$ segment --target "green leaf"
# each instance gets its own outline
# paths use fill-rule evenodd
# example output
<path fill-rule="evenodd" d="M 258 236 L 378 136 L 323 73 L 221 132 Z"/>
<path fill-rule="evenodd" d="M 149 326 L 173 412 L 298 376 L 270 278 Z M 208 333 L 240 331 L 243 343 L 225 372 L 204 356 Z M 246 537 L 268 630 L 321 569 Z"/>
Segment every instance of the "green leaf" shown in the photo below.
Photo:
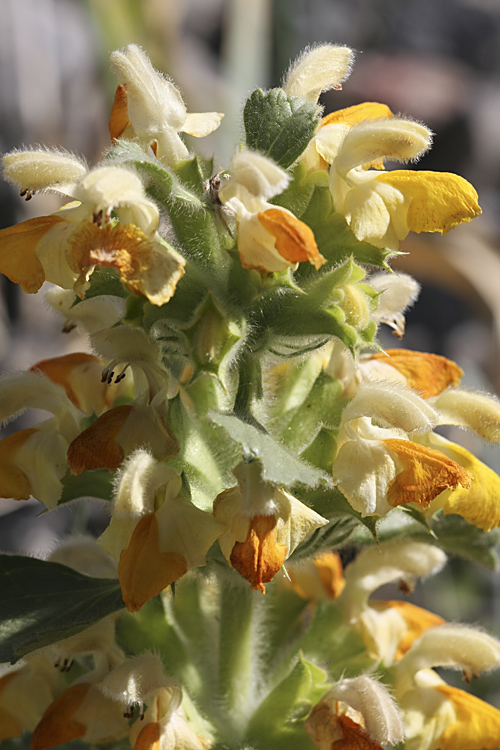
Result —
<path fill-rule="evenodd" d="M 216 413 L 212 413 L 209 417 L 212 422 L 224 428 L 234 441 L 240 445 L 246 458 L 259 460 L 263 468 L 263 478 L 270 482 L 290 487 L 297 483 L 315 487 L 321 482 L 329 479 L 326 474 L 294 456 L 262 429 L 244 422 L 236 416 Z"/>
<path fill-rule="evenodd" d="M 303 721 L 314 705 L 328 689 L 329 685 L 325 684 L 326 673 L 300 655 L 294 667 L 290 672 L 265 699 L 255 712 L 249 724 L 247 738 L 251 743 L 256 742 L 258 747 L 271 747 L 277 750 L 304 750 L 315 747 L 303 728 Z"/>
<path fill-rule="evenodd" d="M 107 469 L 99 469 L 95 470 L 87 470 L 76 476 L 68 473 L 62 480 L 63 490 L 59 505 L 66 503 L 74 499 L 85 497 L 90 497 L 110 500 L 112 495 L 113 487 L 113 475 Z"/>
<path fill-rule="evenodd" d="M 301 155 L 312 138 L 319 122 L 319 108 L 311 103 L 299 97 L 288 97 L 282 89 L 278 88 L 265 92 L 257 88 L 246 102 L 243 115 L 247 147 L 264 153 L 285 169 L 292 165 Z"/>
<path fill-rule="evenodd" d="M 238 461 L 239 456 L 237 448 L 224 431 L 214 424 L 211 418 L 209 422 L 201 416 L 197 417 L 185 406 L 181 398 L 178 396 L 170 401 L 169 418 L 171 427 L 181 443 L 181 451 L 169 462 L 179 473 L 184 474 L 189 483 L 192 502 L 204 511 L 212 512 L 213 500 L 221 491 L 235 484 L 231 470 Z"/>
<path fill-rule="evenodd" d="M 328 429 L 338 429 L 343 409 L 347 401 L 341 398 L 344 388 L 341 382 L 324 373 L 320 373 L 309 393 L 303 402 L 290 417 L 281 430 L 281 436 L 285 444 L 295 451 L 300 452 L 313 441 L 322 426 Z"/>
<path fill-rule="evenodd" d="M 64 565 L 16 555 L 0 555 L 0 662 L 15 662 L 27 653 L 78 633 L 104 617 L 124 607 L 118 579 L 96 579 L 83 575 Z"/>
<path fill-rule="evenodd" d="M 445 515 L 439 511 L 430 521 L 430 526 L 437 539 L 439 546 L 446 552 L 478 563 L 492 570 L 497 570 L 499 561 L 495 549 L 500 541 L 500 530 L 485 532 L 469 523 L 459 515 L 453 514 Z"/>

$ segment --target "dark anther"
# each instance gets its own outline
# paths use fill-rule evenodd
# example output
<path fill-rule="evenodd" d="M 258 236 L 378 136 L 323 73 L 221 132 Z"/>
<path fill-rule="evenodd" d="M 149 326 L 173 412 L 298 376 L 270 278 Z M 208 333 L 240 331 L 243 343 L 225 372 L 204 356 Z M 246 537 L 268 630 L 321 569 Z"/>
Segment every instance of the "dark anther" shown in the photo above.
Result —
<path fill-rule="evenodd" d="M 119 383 L 120 382 L 125 378 L 126 374 L 126 372 L 124 371 L 118 375 L 115 379 L 115 383 Z"/>

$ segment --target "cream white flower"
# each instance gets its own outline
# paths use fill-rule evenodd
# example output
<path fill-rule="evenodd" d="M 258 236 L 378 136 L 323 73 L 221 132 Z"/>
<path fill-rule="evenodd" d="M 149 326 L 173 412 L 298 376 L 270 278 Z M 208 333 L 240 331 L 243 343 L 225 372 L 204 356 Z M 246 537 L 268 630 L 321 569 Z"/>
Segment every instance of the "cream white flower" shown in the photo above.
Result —
<path fill-rule="evenodd" d="M 174 84 L 154 69 L 149 59 L 142 49 L 133 43 L 120 50 L 112 52 L 110 58 L 112 69 L 125 87 L 120 98 L 115 99 L 115 108 L 111 121 L 110 130 L 115 139 L 123 133 L 124 127 L 130 126 L 125 134 L 129 137 L 136 137 L 145 149 L 153 144 L 158 158 L 171 166 L 178 161 L 189 157 L 189 151 L 179 135 L 180 131 L 198 137 L 204 137 L 218 128 L 223 115 L 215 112 L 188 114 L 180 93 Z"/>
<path fill-rule="evenodd" d="M 337 745 L 341 746 L 375 748 L 383 744 L 395 745 L 404 739 L 404 728 L 396 703 L 384 685 L 367 675 L 362 675 L 351 679 L 342 679 L 333 686 L 313 709 L 305 724 L 305 729 L 319 750 L 329 750 Z"/>
<path fill-rule="evenodd" d="M 145 450 L 138 450 L 128 460 L 118 479 L 112 518 L 108 528 L 99 539 L 99 543 L 118 561 L 118 571 L 123 598 L 129 611 L 138 611 L 148 599 L 158 594 L 191 569 L 204 566 L 208 550 L 224 530 L 224 526 L 210 514 L 199 509 L 180 494 L 182 480 L 175 470 L 163 463 L 155 461 Z"/>
<path fill-rule="evenodd" d="M 289 183 L 290 176 L 270 159 L 256 152 L 246 150 L 239 152 L 234 156 L 229 169 L 229 177 L 222 186 L 219 192 L 220 202 L 235 215 L 238 228 L 238 250 L 243 267 L 271 272 L 283 271 L 299 262 L 308 260 L 317 270 L 326 261 L 319 252 L 312 230 L 286 209 L 270 204 L 269 200 L 283 191 Z"/>

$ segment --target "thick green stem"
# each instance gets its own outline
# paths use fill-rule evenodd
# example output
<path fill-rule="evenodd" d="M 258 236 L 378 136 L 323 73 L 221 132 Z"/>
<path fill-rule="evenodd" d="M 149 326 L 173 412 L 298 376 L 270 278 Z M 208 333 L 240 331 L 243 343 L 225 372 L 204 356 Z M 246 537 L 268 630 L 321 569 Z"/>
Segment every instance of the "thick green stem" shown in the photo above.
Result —
<path fill-rule="evenodd" d="M 234 586 L 223 586 L 221 590 L 220 605 L 219 662 L 219 692 L 222 699 L 226 737 L 231 736 L 235 743 L 244 737 L 247 724 L 255 709 L 257 701 L 257 681 L 258 669 L 257 630 L 259 622 L 256 597 L 262 596 L 248 586 L 239 584 Z"/>

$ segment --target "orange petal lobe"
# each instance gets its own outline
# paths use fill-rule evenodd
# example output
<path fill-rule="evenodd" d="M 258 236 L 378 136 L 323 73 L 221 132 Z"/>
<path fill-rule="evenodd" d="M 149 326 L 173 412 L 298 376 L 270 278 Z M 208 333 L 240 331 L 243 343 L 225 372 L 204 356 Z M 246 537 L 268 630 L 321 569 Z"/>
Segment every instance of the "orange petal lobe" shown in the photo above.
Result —
<path fill-rule="evenodd" d="M 464 373 L 462 369 L 454 362 L 440 355 L 419 352 L 401 349 L 387 349 L 385 354 L 381 352 L 373 355 L 371 359 L 384 362 L 398 370 L 406 379 L 410 387 L 418 391 L 425 398 L 438 395 L 448 387 L 458 385 Z"/>
<path fill-rule="evenodd" d="M 45 281 L 45 272 L 37 254 L 38 245 L 44 235 L 58 223 L 65 220 L 55 216 L 44 216 L 25 221 L 17 225 L 0 230 L 0 272 L 9 278 L 12 282 L 18 284 L 27 293 L 36 293 Z"/>
<path fill-rule="evenodd" d="M 316 746 L 322 750 L 326 748 L 330 750 L 383 750 L 382 746 L 368 735 L 361 726 L 346 715 L 337 715 L 326 701 L 320 701 L 313 709 L 305 724 L 305 729 Z"/>
<path fill-rule="evenodd" d="M 117 88 L 115 95 L 109 122 L 109 130 L 112 142 L 115 142 L 123 133 L 130 124 L 128 116 L 127 97 L 126 85 L 120 84 Z"/>
<path fill-rule="evenodd" d="M 331 750 L 383 750 L 382 746 L 365 732 L 362 727 L 347 716 L 344 715 L 339 717 L 339 723 L 341 726 L 344 737 L 333 742 L 331 746 Z"/>
<path fill-rule="evenodd" d="M 137 738 L 134 746 L 134 750 L 160 750 L 161 730 L 159 722 L 154 722 L 143 727 Z"/>
<path fill-rule="evenodd" d="M 145 515 L 139 522 L 135 528 L 127 548 L 121 552 L 118 568 L 118 573 L 124 601 L 129 611 L 134 612 L 139 610 L 148 599 L 157 595 L 165 588 L 187 572 L 187 562 L 180 553 L 164 552 L 159 549 L 159 532 L 157 519 L 154 513 Z"/>
<path fill-rule="evenodd" d="M 276 544 L 276 530 L 277 518 L 271 515 L 266 516 L 258 515 L 252 518 L 246 540 L 242 542 L 236 542 L 233 548 L 230 559 L 231 564 L 251 585 L 252 589 L 265 593 L 264 584 L 272 580 L 275 575 L 282 567 L 286 558 L 287 546 Z"/>
<path fill-rule="evenodd" d="M 411 502 L 415 502 L 424 508 L 428 507 L 433 499 L 443 491 L 447 489 L 454 489 L 459 486 L 469 488 L 473 479 L 472 474 L 440 451 L 424 447 L 414 442 L 396 439 L 389 439 L 383 441 L 389 450 L 396 454 L 403 465 L 403 469 L 389 484 L 387 490 L 387 502 L 394 507 Z"/>
<path fill-rule="evenodd" d="M 109 410 L 103 414 L 76 438 L 70 445 L 68 451 L 68 464 L 73 474 L 79 474 L 85 470 L 103 468 L 113 471 L 119 467 L 125 456 L 124 449 L 117 443 L 117 438 L 133 407 L 129 405 L 123 405 Z"/>
<path fill-rule="evenodd" d="M 81 222 L 79 227 L 72 235 L 68 244 L 68 261 L 72 270 L 78 273 L 95 265 L 117 268 L 123 283 L 133 283 L 140 275 L 144 261 L 146 264 L 151 251 L 151 243 L 141 230 L 131 224 L 113 226 L 109 224 L 101 227 L 91 221 Z"/>
<path fill-rule="evenodd" d="M 90 683 L 80 683 L 69 688 L 56 698 L 48 707 L 33 733 L 31 746 L 31 750 L 45 750 L 78 738 L 83 738 L 86 732 L 86 727 L 75 719 L 74 717 L 84 700 L 90 687 Z"/>
<path fill-rule="evenodd" d="M 289 213 L 278 208 L 272 208 L 258 214 L 258 218 L 263 227 L 275 238 L 275 246 L 278 253 L 286 260 L 293 263 L 309 261 L 317 270 L 327 261 L 319 252 L 313 232 L 308 226 Z"/>
<path fill-rule="evenodd" d="M 39 372 L 50 379 L 53 382 L 62 386 L 65 390 L 68 397 L 75 406 L 80 407 L 80 400 L 71 383 L 71 374 L 74 368 L 91 363 L 103 364 L 98 358 L 90 354 L 82 352 L 77 352 L 54 358 L 44 360 L 37 363 L 29 369 L 33 372 Z"/>
<path fill-rule="evenodd" d="M 16 465 L 16 455 L 19 449 L 23 446 L 27 439 L 37 431 L 36 428 L 29 428 L 12 434 L 0 441 L 0 497 L 21 500 L 29 499 L 31 492 L 31 486 L 29 481 L 25 474 Z"/>

